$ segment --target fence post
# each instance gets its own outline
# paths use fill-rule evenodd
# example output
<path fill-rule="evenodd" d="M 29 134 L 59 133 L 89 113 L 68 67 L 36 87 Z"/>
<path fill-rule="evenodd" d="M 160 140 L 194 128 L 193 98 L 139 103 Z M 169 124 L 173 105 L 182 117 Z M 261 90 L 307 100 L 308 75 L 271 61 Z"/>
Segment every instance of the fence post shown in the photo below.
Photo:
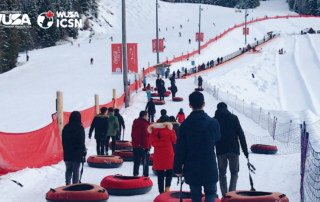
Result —
<path fill-rule="evenodd" d="M 195 50 L 193 48 L 193 58 L 194 56 L 194 52 Z"/>
<path fill-rule="evenodd" d="M 138 83 L 138 87 L 141 88 L 141 77 L 139 73 L 138 78 L 139 78 Z"/>
<path fill-rule="evenodd" d="M 59 91 L 57 93 L 57 114 L 58 124 L 60 136 L 62 138 L 63 121 L 63 92 Z"/>
<path fill-rule="evenodd" d="M 148 62 L 148 73 L 150 73 L 150 62 Z"/>
<path fill-rule="evenodd" d="M 135 84 L 136 94 L 138 89 L 137 78 L 137 74 L 135 74 Z"/>
<path fill-rule="evenodd" d="M 114 109 L 118 108 L 117 107 L 117 102 L 116 89 L 113 89 L 113 93 L 114 105 Z M 130 95 L 129 94 L 129 96 L 130 96 Z"/>
<path fill-rule="evenodd" d="M 173 62 L 175 59 L 175 55 L 173 55 Z"/>
<path fill-rule="evenodd" d="M 260 120 L 262 108 L 261 106 L 260 109 L 259 116 L 258 125 L 260 125 Z"/>
<path fill-rule="evenodd" d="M 97 94 L 95 94 L 95 114 L 99 114 L 99 95 Z"/>
<path fill-rule="evenodd" d="M 274 118 L 273 132 L 273 140 L 275 140 L 276 126 L 277 122 L 277 118 L 275 117 Z"/>
<path fill-rule="evenodd" d="M 168 62 L 168 57 L 166 57 L 166 61 Z"/>
<path fill-rule="evenodd" d="M 289 131 L 288 137 L 288 141 L 287 146 L 290 140 L 290 138 L 291 128 L 292 120 L 290 120 Z"/>

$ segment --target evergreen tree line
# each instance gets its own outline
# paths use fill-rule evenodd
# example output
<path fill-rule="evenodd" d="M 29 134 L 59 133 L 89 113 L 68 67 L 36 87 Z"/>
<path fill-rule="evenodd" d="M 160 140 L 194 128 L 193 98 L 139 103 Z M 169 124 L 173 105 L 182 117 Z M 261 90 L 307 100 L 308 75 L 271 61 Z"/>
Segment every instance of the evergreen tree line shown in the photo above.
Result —
<path fill-rule="evenodd" d="M 320 16 L 320 0 L 287 0 L 288 4 L 290 10 L 303 15 L 311 15 Z"/>
<path fill-rule="evenodd" d="M 8 71 L 15 67 L 16 68 L 18 55 L 20 51 L 23 51 L 55 46 L 58 41 L 65 40 L 69 37 L 76 39 L 78 35 L 78 28 L 67 28 L 57 27 L 56 24 L 52 25 L 49 29 L 43 29 L 37 25 L 37 19 L 39 14 L 50 11 L 54 13 L 58 11 L 63 11 L 67 12 L 70 11 L 79 13 L 80 19 L 82 14 L 86 16 L 92 15 L 97 18 L 98 16 L 98 5 L 97 0 L 0 0 L 0 11 L 19 11 L 23 14 L 28 14 L 32 25 L 30 28 L 6 28 L 0 25 L 0 73 Z M 89 28 L 87 19 L 86 22 L 87 26 L 84 26 L 84 30 Z M 56 19 L 54 15 L 54 23 Z M 82 23 L 85 24 L 84 20 Z"/>
<path fill-rule="evenodd" d="M 260 1 L 258 0 L 160 0 L 162 1 L 174 3 L 199 3 L 206 4 L 215 5 L 232 8 L 239 8 L 243 9 L 250 8 L 255 8 L 260 5 Z"/>

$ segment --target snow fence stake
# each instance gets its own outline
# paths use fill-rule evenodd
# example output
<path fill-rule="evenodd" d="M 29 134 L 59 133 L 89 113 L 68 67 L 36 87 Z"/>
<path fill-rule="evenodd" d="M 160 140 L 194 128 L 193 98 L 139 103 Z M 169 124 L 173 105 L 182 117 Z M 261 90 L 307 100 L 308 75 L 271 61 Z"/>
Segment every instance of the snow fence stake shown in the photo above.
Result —
<path fill-rule="evenodd" d="M 117 107 L 117 102 L 116 89 L 113 89 L 113 93 L 114 105 L 114 109 L 118 108 Z"/>
<path fill-rule="evenodd" d="M 260 125 L 260 119 L 261 115 L 262 107 L 260 107 L 259 118 L 258 125 Z"/>
<path fill-rule="evenodd" d="M 288 134 L 289 132 L 288 137 L 288 141 L 287 146 L 290 140 L 290 138 L 291 128 L 292 120 L 290 120 L 289 130 Z"/>
<path fill-rule="evenodd" d="M 99 114 L 99 95 L 97 94 L 95 94 L 95 114 Z"/>

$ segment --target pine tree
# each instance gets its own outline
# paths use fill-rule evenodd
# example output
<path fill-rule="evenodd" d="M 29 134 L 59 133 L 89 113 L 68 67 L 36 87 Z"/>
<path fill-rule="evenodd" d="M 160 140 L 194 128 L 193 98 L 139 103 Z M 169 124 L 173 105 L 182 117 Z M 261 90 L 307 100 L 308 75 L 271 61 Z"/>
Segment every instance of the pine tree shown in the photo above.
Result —
<path fill-rule="evenodd" d="M 305 14 L 310 15 L 317 15 L 318 13 L 318 9 L 317 0 L 309 0 L 308 3 L 307 13 Z"/>

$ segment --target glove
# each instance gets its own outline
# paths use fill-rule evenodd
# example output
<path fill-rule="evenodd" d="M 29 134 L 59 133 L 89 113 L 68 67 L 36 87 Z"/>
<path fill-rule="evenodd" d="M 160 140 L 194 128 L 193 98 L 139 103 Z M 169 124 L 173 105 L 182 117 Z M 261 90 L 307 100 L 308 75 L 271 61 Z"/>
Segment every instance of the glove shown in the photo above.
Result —
<path fill-rule="evenodd" d="M 247 159 L 248 159 L 249 154 L 248 151 L 244 151 L 244 154 Z"/>
<path fill-rule="evenodd" d="M 149 153 L 150 151 L 150 149 L 145 149 L 144 148 L 145 152 Z"/>

